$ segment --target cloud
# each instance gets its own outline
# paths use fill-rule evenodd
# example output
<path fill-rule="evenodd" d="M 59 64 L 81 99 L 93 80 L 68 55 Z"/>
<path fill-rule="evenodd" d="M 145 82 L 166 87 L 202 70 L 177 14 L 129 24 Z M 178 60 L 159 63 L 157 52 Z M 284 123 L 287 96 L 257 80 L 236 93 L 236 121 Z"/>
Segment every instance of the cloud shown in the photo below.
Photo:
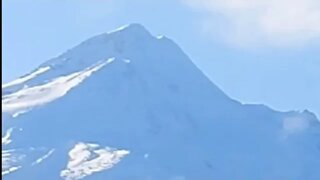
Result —
<path fill-rule="evenodd" d="M 236 43 L 242 44 L 261 43 L 261 42 L 276 45 L 290 45 L 298 43 L 299 44 L 311 41 L 320 37 L 320 0 L 182 0 L 191 7 L 205 11 L 208 15 L 204 21 L 203 27 L 207 32 L 216 33 L 221 33 L 218 35 L 223 35 L 226 39 Z M 225 19 L 223 22 L 219 22 L 215 19 L 219 16 Z"/>

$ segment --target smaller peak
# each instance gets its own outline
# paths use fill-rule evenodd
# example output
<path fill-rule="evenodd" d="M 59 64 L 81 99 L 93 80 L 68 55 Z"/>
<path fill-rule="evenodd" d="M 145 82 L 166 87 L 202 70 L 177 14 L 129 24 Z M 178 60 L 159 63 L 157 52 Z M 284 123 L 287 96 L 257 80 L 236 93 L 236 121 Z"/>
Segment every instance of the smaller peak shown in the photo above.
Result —
<path fill-rule="evenodd" d="M 161 40 L 170 39 L 166 37 L 167 36 L 161 35 L 156 36 L 157 39 Z"/>
<path fill-rule="evenodd" d="M 307 109 L 306 109 L 301 113 L 303 114 L 311 118 L 311 119 L 315 119 L 315 120 L 319 121 L 317 115 L 316 114 L 312 112 Z"/>

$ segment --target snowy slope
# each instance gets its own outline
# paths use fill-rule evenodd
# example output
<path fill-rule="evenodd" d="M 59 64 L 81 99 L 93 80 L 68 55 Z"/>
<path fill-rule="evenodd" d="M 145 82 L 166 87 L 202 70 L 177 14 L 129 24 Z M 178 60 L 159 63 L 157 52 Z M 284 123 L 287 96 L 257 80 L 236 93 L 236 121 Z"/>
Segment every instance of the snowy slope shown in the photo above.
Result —
<path fill-rule="evenodd" d="M 3 126 L 2 151 L 3 179 L 64 179 L 156 180 L 209 180 L 213 179 L 254 180 L 318 180 L 320 176 L 320 124 L 314 115 L 308 111 L 300 112 L 278 112 L 261 105 L 245 105 L 231 99 L 212 83 L 204 75 L 191 61 L 174 42 L 163 36 L 159 38 L 153 36 L 140 24 L 131 24 L 112 32 L 96 36 L 67 51 L 61 55 L 44 63 L 28 75 L 2 86 Z"/>

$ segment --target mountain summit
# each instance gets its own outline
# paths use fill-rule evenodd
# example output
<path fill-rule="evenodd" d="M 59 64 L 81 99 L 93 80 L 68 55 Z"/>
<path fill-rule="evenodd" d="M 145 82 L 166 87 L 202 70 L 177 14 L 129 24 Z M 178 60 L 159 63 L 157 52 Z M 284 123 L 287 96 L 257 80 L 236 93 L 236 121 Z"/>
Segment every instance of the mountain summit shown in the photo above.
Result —
<path fill-rule="evenodd" d="M 245 105 L 230 98 L 216 86 L 197 68 L 183 51 L 172 41 L 166 37 L 158 38 L 153 36 L 140 24 L 131 24 L 114 31 L 96 36 L 42 64 L 32 72 L 16 80 L 2 86 L 3 124 L 2 173 L 4 179 L 41 179 L 54 180 L 58 179 L 75 180 L 80 179 L 149 180 L 183 180 L 240 179 L 252 180 L 261 179 L 319 180 L 320 174 L 320 150 L 319 145 L 320 123 L 311 112 L 278 112 L 262 105 Z"/>

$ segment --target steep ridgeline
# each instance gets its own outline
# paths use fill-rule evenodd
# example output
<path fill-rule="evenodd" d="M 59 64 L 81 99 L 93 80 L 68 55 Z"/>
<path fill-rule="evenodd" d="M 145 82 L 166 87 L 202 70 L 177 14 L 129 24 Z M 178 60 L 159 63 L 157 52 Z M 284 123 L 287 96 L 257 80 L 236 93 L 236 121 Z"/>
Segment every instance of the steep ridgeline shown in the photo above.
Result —
<path fill-rule="evenodd" d="M 214 180 L 320 180 L 320 124 L 314 115 L 308 111 L 300 112 L 278 112 L 261 105 L 245 105 L 231 99 L 212 83 L 192 62 L 175 43 L 165 37 L 154 37 L 140 24 L 131 24 L 115 31 L 94 37 L 69 50 L 61 55 L 44 63 L 32 72 L 14 81 L 2 86 L 2 132 L 2 174 L 4 179 L 17 180 L 23 179 L 50 180 L 64 179 L 69 180 L 85 179 L 136 180 Z"/>

